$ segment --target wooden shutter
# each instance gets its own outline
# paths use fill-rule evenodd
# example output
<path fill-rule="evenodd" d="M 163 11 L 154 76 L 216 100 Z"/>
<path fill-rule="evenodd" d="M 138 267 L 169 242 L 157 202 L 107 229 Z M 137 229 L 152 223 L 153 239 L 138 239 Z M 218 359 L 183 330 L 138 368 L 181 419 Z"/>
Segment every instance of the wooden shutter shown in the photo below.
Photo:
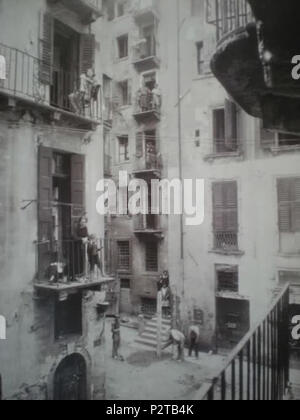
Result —
<path fill-rule="evenodd" d="M 132 105 L 132 80 L 128 80 L 128 88 L 127 86 L 128 92 L 128 98 L 127 103 L 128 105 Z"/>
<path fill-rule="evenodd" d="M 52 183 L 52 162 L 53 154 L 52 149 L 46 148 L 41 146 L 39 149 L 39 166 L 38 179 L 39 183 L 38 188 L 38 207 L 39 229 L 39 241 L 47 240 L 51 240 L 52 209 L 52 203 L 53 199 L 52 194 L 53 190 Z"/>
<path fill-rule="evenodd" d="M 53 154 L 52 149 L 46 148 L 41 146 L 39 149 L 38 176 L 38 243 L 39 241 L 38 250 L 38 271 L 39 279 L 43 279 L 47 268 L 51 261 L 52 253 L 51 255 L 53 236 L 52 212 L 53 190 L 52 166 L 53 160 Z"/>
<path fill-rule="evenodd" d="M 279 222 L 279 228 L 280 232 L 290 232 L 292 223 L 291 222 L 291 193 L 292 179 L 280 179 L 277 184 L 278 196 L 278 200 Z"/>
<path fill-rule="evenodd" d="M 74 222 L 84 214 L 85 210 L 85 160 L 84 156 L 78 155 L 71 155 L 71 192 L 72 214 L 72 226 L 74 226 Z"/>
<path fill-rule="evenodd" d="M 144 154 L 143 147 L 143 134 L 142 132 L 138 132 L 137 134 L 136 132 L 136 157 L 138 158 L 142 158 Z"/>
<path fill-rule="evenodd" d="M 230 150 L 235 151 L 237 147 L 237 108 L 234 102 L 227 100 L 225 100 L 225 143 L 226 147 Z"/>
<path fill-rule="evenodd" d="M 295 178 L 293 181 L 293 193 L 292 214 L 292 230 L 295 232 L 300 232 L 300 178 Z"/>
<path fill-rule="evenodd" d="M 114 110 L 117 110 L 121 105 L 121 100 L 120 87 L 118 82 L 113 82 L 113 89 L 112 98 L 113 106 Z"/>
<path fill-rule="evenodd" d="M 40 38 L 39 43 L 40 51 L 39 55 L 40 59 L 40 67 L 39 76 L 41 84 L 50 85 L 52 82 L 53 58 L 54 42 L 54 22 L 53 18 L 50 13 L 41 14 L 40 23 Z"/>
<path fill-rule="evenodd" d="M 225 182 L 224 185 L 224 199 L 226 212 L 225 213 L 225 230 L 229 232 L 238 232 L 238 205 L 237 186 L 237 182 Z"/>
<path fill-rule="evenodd" d="M 80 37 L 80 74 L 87 73 L 88 70 L 94 68 L 95 60 L 95 35 L 93 34 L 82 34 Z"/>
<path fill-rule="evenodd" d="M 217 183 L 213 184 L 213 222 L 214 232 L 223 232 L 225 229 L 224 207 L 224 205 L 223 183 Z"/>
<path fill-rule="evenodd" d="M 213 224 L 215 232 L 238 232 L 238 217 L 237 182 L 221 182 L 213 184 Z"/>

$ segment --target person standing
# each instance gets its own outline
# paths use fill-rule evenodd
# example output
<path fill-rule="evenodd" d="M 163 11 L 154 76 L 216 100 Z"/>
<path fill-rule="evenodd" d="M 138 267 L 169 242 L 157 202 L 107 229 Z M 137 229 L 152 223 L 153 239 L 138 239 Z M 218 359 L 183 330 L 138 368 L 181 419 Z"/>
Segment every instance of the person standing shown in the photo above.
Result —
<path fill-rule="evenodd" d="M 97 242 L 95 235 L 91 235 L 89 238 L 88 246 L 87 248 L 87 252 L 89 263 L 91 280 L 95 273 L 95 269 L 97 268 L 100 272 L 102 277 L 104 277 L 103 271 L 102 262 L 99 256 L 99 251 L 100 253 L 103 248 L 99 248 Z"/>
<path fill-rule="evenodd" d="M 194 350 L 195 354 L 195 356 L 198 360 L 199 356 L 199 345 L 200 331 L 198 326 L 196 325 L 192 325 L 189 329 L 189 357 L 191 357 Z"/>
<path fill-rule="evenodd" d="M 121 342 L 120 324 L 120 320 L 119 317 L 116 317 L 112 325 L 112 339 L 113 343 L 112 358 L 116 360 L 119 360 L 119 350 Z"/>

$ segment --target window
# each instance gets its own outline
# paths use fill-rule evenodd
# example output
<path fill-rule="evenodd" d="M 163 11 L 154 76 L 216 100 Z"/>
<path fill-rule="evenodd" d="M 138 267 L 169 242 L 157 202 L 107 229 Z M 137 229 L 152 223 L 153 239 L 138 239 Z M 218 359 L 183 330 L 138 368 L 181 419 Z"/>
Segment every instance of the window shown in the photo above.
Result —
<path fill-rule="evenodd" d="M 238 267 L 234 266 L 217 266 L 217 291 L 220 292 L 233 292 L 238 293 L 239 289 L 238 276 Z"/>
<path fill-rule="evenodd" d="M 118 0 L 117 7 L 117 16 L 119 17 L 124 16 L 125 12 L 125 6 L 126 8 L 125 2 L 124 0 L 120 0 L 119 2 Z"/>
<path fill-rule="evenodd" d="M 128 80 L 124 81 L 119 83 L 120 96 L 121 102 L 121 106 L 126 106 L 131 104 L 131 91 L 130 84 Z"/>
<path fill-rule="evenodd" d="M 131 287 L 131 283 L 130 279 L 121 279 L 121 289 L 130 289 Z"/>
<path fill-rule="evenodd" d="M 202 75 L 204 72 L 204 67 L 203 50 L 203 43 L 202 41 L 196 43 L 197 55 L 197 70 L 199 75 Z"/>
<path fill-rule="evenodd" d="M 80 292 L 76 294 L 68 296 L 67 300 L 63 301 L 56 300 L 55 307 L 55 338 L 58 339 L 65 337 L 67 335 L 82 335 L 82 296 Z"/>
<path fill-rule="evenodd" d="M 277 184 L 278 196 L 279 220 L 279 232 L 300 232 L 300 178 L 289 178 L 287 179 L 279 179 Z"/>
<path fill-rule="evenodd" d="M 117 39 L 118 45 L 118 55 L 120 59 L 127 58 L 128 56 L 128 35 L 123 35 L 125 36 L 122 36 Z"/>
<path fill-rule="evenodd" d="M 220 154 L 234 152 L 238 151 L 237 128 L 237 109 L 235 103 L 227 100 L 226 99 L 225 108 L 221 108 L 213 110 L 213 130 L 214 144 L 215 152 Z"/>
<path fill-rule="evenodd" d="M 129 161 L 129 140 L 128 136 L 122 136 L 118 138 L 119 146 L 119 163 L 125 162 Z"/>
<path fill-rule="evenodd" d="M 147 243 L 146 246 L 146 271 L 149 272 L 158 272 L 158 247 L 157 243 L 153 242 L 154 243 Z"/>
<path fill-rule="evenodd" d="M 119 241 L 118 244 L 118 270 L 123 271 L 130 271 L 131 262 L 130 264 L 131 257 L 130 248 L 130 242 L 128 241 Z"/>
<path fill-rule="evenodd" d="M 218 182 L 213 184 L 213 218 L 214 240 L 214 247 L 216 250 L 231 251 L 236 251 L 238 248 L 238 203 L 237 182 Z"/>
<path fill-rule="evenodd" d="M 115 0 L 108 0 L 107 3 L 107 16 L 109 21 L 113 20 L 115 17 Z"/>

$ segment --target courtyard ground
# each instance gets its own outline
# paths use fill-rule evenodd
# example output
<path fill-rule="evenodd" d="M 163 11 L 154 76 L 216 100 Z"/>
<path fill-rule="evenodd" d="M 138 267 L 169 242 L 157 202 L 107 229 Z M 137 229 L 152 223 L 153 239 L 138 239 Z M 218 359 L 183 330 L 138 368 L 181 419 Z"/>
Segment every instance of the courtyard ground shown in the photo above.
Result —
<path fill-rule="evenodd" d="M 217 371 L 224 359 L 220 356 L 201 354 L 198 361 L 192 358 L 186 358 L 185 362 L 181 363 L 172 360 L 172 353 L 168 350 L 164 351 L 162 359 L 158 360 L 154 351 L 142 347 L 134 342 L 138 334 L 137 330 L 121 327 L 121 335 L 122 343 L 120 353 L 124 357 L 124 362 L 118 361 L 112 359 L 111 321 L 107 319 L 106 337 L 107 359 L 106 365 L 107 369 L 107 375 L 106 396 L 108 400 L 189 400 L 194 398 L 196 392 L 205 380 L 211 378 L 215 370 Z"/>

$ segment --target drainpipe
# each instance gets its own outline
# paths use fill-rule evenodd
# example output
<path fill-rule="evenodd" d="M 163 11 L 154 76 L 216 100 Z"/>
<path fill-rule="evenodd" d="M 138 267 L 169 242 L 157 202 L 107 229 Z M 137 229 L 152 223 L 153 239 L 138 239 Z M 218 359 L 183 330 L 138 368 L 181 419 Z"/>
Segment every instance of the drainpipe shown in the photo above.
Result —
<path fill-rule="evenodd" d="M 177 85 L 178 107 L 178 152 L 179 174 L 179 178 L 182 184 L 182 205 L 184 209 L 184 192 L 182 152 L 182 110 L 181 103 L 182 99 L 181 94 L 181 34 L 181 21 L 180 4 L 180 0 L 177 0 Z M 185 292 L 184 283 L 185 270 L 184 265 L 184 218 L 182 213 L 180 216 L 180 254 L 182 270 L 182 290 L 181 295 L 183 299 Z"/>

